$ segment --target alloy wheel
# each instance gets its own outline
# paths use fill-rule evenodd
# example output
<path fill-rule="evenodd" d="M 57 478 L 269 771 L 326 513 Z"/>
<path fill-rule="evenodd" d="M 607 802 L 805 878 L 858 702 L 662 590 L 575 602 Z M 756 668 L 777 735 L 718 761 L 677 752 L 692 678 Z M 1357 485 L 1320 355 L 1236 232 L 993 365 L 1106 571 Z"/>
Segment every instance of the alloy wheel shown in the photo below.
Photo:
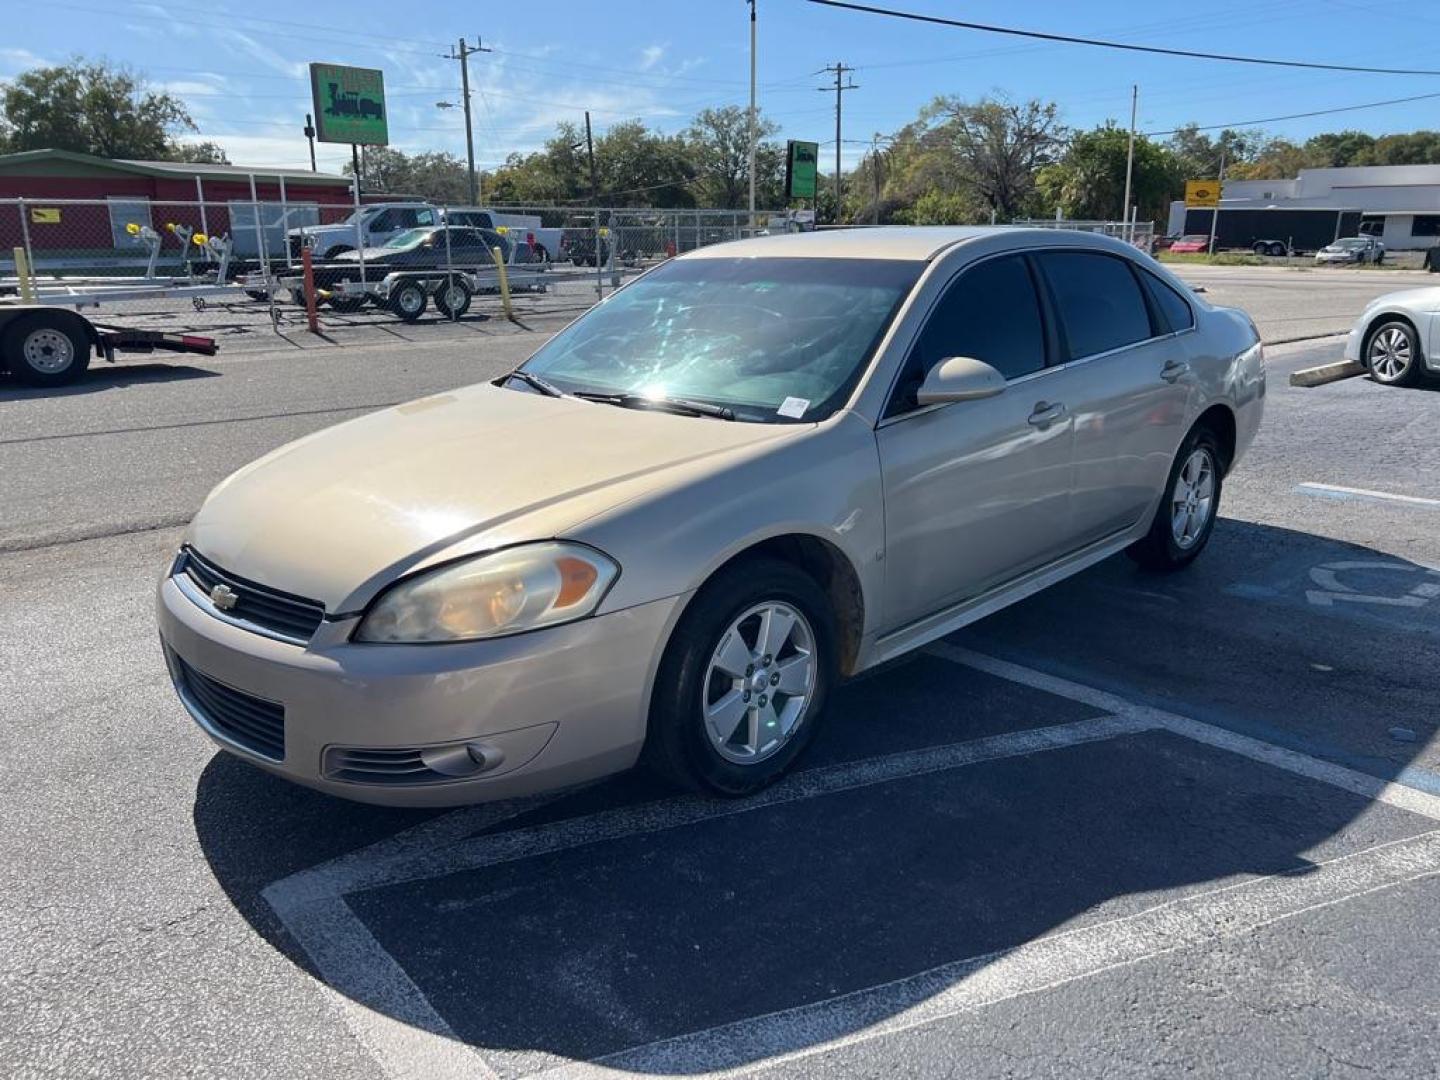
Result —
<path fill-rule="evenodd" d="M 1215 511 L 1215 461 L 1209 450 L 1201 445 L 1191 453 L 1177 475 L 1171 497 L 1171 525 L 1173 540 L 1182 551 L 1191 548 L 1203 534 Z"/>
<path fill-rule="evenodd" d="M 1368 352 L 1369 368 L 1381 381 L 1392 382 L 1402 377 L 1412 361 L 1411 338 L 1401 327 L 1392 325 L 1383 329 L 1372 339 Z"/>
<path fill-rule="evenodd" d="M 768 601 L 749 608 L 729 625 L 711 656 L 703 686 L 702 717 L 711 746 L 724 760 L 741 765 L 755 764 L 774 755 L 794 736 L 805 720 L 815 691 L 818 663 L 813 629 L 800 610 L 783 601 Z"/>

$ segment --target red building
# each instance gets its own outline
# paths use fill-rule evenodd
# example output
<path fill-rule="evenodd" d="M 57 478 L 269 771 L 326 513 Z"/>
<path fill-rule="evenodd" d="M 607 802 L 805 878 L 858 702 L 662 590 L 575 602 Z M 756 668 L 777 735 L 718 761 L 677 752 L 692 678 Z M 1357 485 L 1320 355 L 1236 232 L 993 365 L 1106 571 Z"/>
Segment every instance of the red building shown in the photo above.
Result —
<path fill-rule="evenodd" d="M 0 156 L 0 252 L 22 244 L 28 228 L 30 247 L 38 263 L 50 256 L 89 257 L 119 251 L 134 255 L 137 244 L 125 229 L 128 224 L 147 224 L 165 237 L 162 252 L 179 254 L 179 242 L 164 229 L 171 222 L 216 236 L 230 235 L 237 254 L 256 255 L 263 235 L 268 252 L 284 251 L 284 228 L 343 219 L 350 211 L 353 198 L 348 177 L 307 171 L 225 165 L 115 160 L 61 150 L 36 150 Z"/>

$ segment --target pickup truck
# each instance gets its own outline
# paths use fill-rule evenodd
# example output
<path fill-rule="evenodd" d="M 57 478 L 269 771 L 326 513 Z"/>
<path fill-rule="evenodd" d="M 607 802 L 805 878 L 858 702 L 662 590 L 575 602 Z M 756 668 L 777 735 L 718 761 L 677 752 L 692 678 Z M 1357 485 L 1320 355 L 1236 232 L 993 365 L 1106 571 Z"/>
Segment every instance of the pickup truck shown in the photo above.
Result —
<path fill-rule="evenodd" d="M 418 228 L 431 228 L 444 224 L 502 231 L 519 247 L 525 248 L 520 261 L 547 261 L 560 251 L 561 230 L 541 227 L 539 216 L 512 214 L 481 208 L 456 207 L 444 208 L 425 202 L 406 201 L 365 204 L 357 209 L 341 222 L 325 225 L 310 225 L 289 230 L 287 240 L 292 258 L 299 258 L 301 247 L 308 246 L 316 258 L 330 260 L 345 252 L 382 246 L 395 237 Z"/>

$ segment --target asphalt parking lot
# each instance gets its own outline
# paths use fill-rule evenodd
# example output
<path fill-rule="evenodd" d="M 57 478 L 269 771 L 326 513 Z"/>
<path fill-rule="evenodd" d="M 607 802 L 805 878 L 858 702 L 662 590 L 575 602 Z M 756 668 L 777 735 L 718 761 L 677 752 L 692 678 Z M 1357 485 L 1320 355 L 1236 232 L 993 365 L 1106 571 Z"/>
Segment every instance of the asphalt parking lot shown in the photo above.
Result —
<path fill-rule="evenodd" d="M 1289 370 L 1335 358 L 1341 342 L 1329 337 L 1271 348 L 1267 421 L 1250 454 L 1228 481 L 1212 548 L 1186 573 L 1157 578 L 1117 558 L 842 689 L 803 769 L 751 801 L 684 798 L 637 773 L 560 795 L 436 814 L 360 807 L 292 787 L 213 749 L 175 702 L 155 640 L 152 589 L 203 492 L 234 468 L 278 443 L 379 406 L 489 377 L 525 357 L 542 331 L 503 333 L 111 369 L 58 394 L 0 387 L 0 624 L 7 642 L 0 671 L 0 865 L 0 1059 L 14 1076 L 585 1077 L 733 1072 L 769 1076 L 1434 1076 L 1439 1070 L 1440 745 L 1434 691 L 1440 658 L 1440 461 L 1431 451 L 1440 389 L 1385 389 L 1359 378 L 1306 390 L 1285 385 Z M 1235 273 L 1205 282 L 1213 301 L 1249 301 L 1267 337 L 1277 339 L 1300 300 Z M 1307 275 L 1310 310 L 1347 321 L 1360 293 L 1348 278 L 1321 297 Z"/>

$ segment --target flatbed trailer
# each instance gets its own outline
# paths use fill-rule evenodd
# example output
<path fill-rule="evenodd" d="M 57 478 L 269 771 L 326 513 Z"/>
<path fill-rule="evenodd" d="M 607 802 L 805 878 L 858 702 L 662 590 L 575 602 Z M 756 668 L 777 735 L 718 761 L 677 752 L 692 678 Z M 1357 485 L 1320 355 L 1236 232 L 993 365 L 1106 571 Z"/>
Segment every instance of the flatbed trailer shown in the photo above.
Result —
<path fill-rule="evenodd" d="M 51 304 L 0 304 L 0 367 L 22 382 L 39 386 L 58 386 L 77 380 L 87 369 L 93 356 L 113 363 L 117 352 L 148 353 L 159 351 L 214 356 L 218 347 L 212 338 L 109 325 L 96 323 L 75 311 Z"/>

